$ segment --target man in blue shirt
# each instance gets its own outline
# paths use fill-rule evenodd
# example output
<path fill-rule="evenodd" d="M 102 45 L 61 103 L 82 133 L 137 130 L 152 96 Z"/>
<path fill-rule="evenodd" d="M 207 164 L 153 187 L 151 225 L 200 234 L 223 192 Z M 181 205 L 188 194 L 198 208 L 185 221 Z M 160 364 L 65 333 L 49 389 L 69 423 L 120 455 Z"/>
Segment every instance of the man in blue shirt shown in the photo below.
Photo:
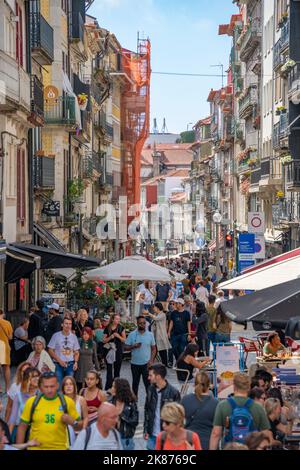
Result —
<path fill-rule="evenodd" d="M 146 318 L 140 315 L 137 319 L 137 326 L 138 328 L 129 334 L 125 343 L 125 350 L 132 352 L 131 357 L 132 384 L 132 388 L 135 395 L 138 396 L 138 390 L 141 376 L 142 376 L 146 392 L 149 385 L 148 378 L 148 367 L 153 364 L 156 354 L 156 350 L 154 334 L 146 330 Z"/>

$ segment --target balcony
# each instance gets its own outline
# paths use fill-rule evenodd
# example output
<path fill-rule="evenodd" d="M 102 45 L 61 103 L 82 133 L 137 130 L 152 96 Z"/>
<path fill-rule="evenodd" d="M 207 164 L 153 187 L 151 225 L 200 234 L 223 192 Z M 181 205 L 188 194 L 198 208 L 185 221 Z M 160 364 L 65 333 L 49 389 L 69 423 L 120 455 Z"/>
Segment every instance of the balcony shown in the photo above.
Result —
<path fill-rule="evenodd" d="M 260 18 L 253 18 L 248 26 L 246 32 L 242 33 L 238 41 L 237 45 L 240 51 L 240 60 L 246 63 L 251 55 L 260 44 L 262 34 Z"/>
<path fill-rule="evenodd" d="M 17 64 L 16 60 L 0 50 L 0 85 L 1 83 L 0 92 L 0 112 L 13 112 L 22 107 L 29 115 L 31 106 L 30 91 L 30 76 Z"/>
<path fill-rule="evenodd" d="M 289 72 L 288 83 L 289 89 L 288 96 L 291 101 L 296 102 L 293 104 L 296 104 L 300 102 L 300 65 L 298 64 Z"/>
<path fill-rule="evenodd" d="M 69 38 L 71 42 L 83 42 L 84 36 L 84 22 L 81 13 L 77 11 L 78 12 L 72 12 L 70 13 L 69 22 Z"/>
<path fill-rule="evenodd" d="M 107 122 L 106 117 L 107 115 L 102 110 L 99 114 L 99 119 L 94 123 L 95 131 L 99 133 L 101 137 L 103 137 L 108 143 L 112 142 L 114 134 L 113 126 L 109 123 Z"/>
<path fill-rule="evenodd" d="M 31 46 L 31 53 L 33 58 L 42 66 L 47 65 L 51 65 L 54 60 L 54 43 L 53 30 L 52 28 L 41 14 L 37 12 L 32 12 L 30 15 L 30 24 Z"/>
<path fill-rule="evenodd" d="M 88 111 L 81 111 L 81 129 L 76 131 L 76 140 L 84 144 L 89 143 L 91 140 L 91 113 Z"/>
<path fill-rule="evenodd" d="M 261 160 L 261 172 L 260 187 L 263 191 L 264 187 L 275 185 L 276 186 L 281 185 L 282 173 L 282 165 L 280 160 L 272 158 L 265 158 Z"/>
<path fill-rule="evenodd" d="M 276 43 L 274 46 L 273 53 L 273 68 L 276 72 L 277 71 L 283 66 L 285 61 L 284 58 L 284 57 L 281 51 L 281 37 Z"/>
<path fill-rule="evenodd" d="M 32 75 L 31 78 L 31 116 L 27 119 L 37 126 L 44 126 L 44 89 L 43 85 L 36 75 Z"/>
<path fill-rule="evenodd" d="M 86 94 L 90 99 L 90 95 L 91 85 L 82 81 L 77 74 L 73 74 L 73 88 L 75 95 L 84 94 Z M 90 103 L 88 100 L 87 108 L 86 108 L 89 112 L 90 108 Z"/>
<path fill-rule="evenodd" d="M 280 139 L 282 139 L 287 138 L 290 132 L 289 129 L 289 113 L 287 112 L 285 113 L 280 115 Z"/>
<path fill-rule="evenodd" d="M 258 94 L 257 87 L 256 85 L 254 86 L 249 86 L 245 94 L 239 101 L 239 116 L 241 119 L 245 119 L 248 117 L 252 116 L 254 108 L 257 104 L 258 100 Z"/>
<path fill-rule="evenodd" d="M 287 189 L 291 191 L 293 190 L 297 190 L 297 192 L 300 188 L 300 160 L 293 160 L 285 165 L 286 185 Z"/>
<path fill-rule="evenodd" d="M 60 96 L 54 103 L 45 101 L 45 122 L 47 125 L 58 126 L 70 126 L 72 129 L 76 123 L 77 124 L 75 112 L 75 97 L 71 96 Z"/>
<path fill-rule="evenodd" d="M 55 158 L 51 157 L 39 156 L 33 156 L 33 185 L 36 190 L 55 190 Z"/>
<path fill-rule="evenodd" d="M 87 155 L 83 158 L 82 163 L 82 177 L 85 179 L 89 179 L 96 175 L 95 174 L 96 172 L 97 176 L 102 173 L 103 165 L 103 155 L 99 153 L 94 152 L 90 155 Z"/>
<path fill-rule="evenodd" d="M 287 21 L 281 30 L 281 44 L 280 49 L 282 53 L 287 50 L 287 49 L 289 46 L 289 39 L 290 25 L 289 21 Z"/>

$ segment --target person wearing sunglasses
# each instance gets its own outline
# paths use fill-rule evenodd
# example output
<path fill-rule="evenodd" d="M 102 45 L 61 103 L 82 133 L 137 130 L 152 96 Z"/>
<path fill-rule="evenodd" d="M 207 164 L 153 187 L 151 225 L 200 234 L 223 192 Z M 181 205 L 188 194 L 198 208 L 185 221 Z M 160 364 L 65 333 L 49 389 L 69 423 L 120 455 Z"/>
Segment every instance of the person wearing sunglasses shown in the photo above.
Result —
<path fill-rule="evenodd" d="M 156 345 L 153 333 L 148 331 L 146 328 L 146 320 L 144 316 L 139 316 L 137 319 L 137 329 L 130 333 L 127 338 L 125 344 L 125 351 L 131 351 L 131 361 L 132 383 L 132 388 L 136 398 L 138 395 L 138 391 L 141 375 L 142 377 L 146 392 L 149 385 L 148 376 L 148 368 L 153 364 L 156 354 Z"/>
<path fill-rule="evenodd" d="M 184 428 L 185 416 L 185 412 L 183 406 L 177 403 L 166 403 L 162 409 L 161 414 L 163 431 L 157 436 L 156 445 L 156 450 L 202 450 L 200 440 L 197 433 L 189 431 Z"/>

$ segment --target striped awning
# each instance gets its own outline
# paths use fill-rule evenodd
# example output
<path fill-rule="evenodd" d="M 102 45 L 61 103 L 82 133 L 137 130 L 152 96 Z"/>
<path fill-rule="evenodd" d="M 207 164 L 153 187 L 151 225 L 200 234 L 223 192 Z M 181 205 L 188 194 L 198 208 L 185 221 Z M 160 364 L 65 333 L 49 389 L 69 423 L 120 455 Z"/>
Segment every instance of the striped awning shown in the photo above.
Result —
<path fill-rule="evenodd" d="M 211 252 L 215 250 L 216 248 L 216 240 L 212 240 L 208 245 L 208 250 Z M 225 237 L 221 236 L 219 242 L 220 248 L 223 248 L 224 242 L 224 238 Z"/>

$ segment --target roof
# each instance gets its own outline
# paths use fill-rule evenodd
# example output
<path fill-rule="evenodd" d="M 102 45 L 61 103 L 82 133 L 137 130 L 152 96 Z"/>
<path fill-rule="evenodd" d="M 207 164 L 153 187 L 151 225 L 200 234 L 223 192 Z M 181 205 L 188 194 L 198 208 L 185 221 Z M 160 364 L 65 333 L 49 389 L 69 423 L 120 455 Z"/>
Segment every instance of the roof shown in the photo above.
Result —
<path fill-rule="evenodd" d="M 193 127 L 193 128 L 197 128 L 203 126 L 212 124 L 211 123 L 211 116 L 210 116 L 208 117 L 207 117 L 203 119 L 201 119 L 198 121 L 196 123 Z"/>
<path fill-rule="evenodd" d="M 170 202 L 176 203 L 177 202 L 185 202 L 187 200 L 187 196 L 185 192 L 181 192 L 173 195 L 169 198 Z"/>
<path fill-rule="evenodd" d="M 189 143 L 185 144 L 156 144 L 156 151 L 162 154 L 161 158 L 161 162 L 167 166 L 172 166 L 183 165 L 189 167 L 193 159 L 193 154 L 190 148 L 192 144 Z M 153 159 L 152 155 L 154 151 L 154 146 L 149 145 L 144 147 L 141 157 L 141 162 L 142 166 L 148 165 L 153 167 Z"/>
<path fill-rule="evenodd" d="M 147 186 L 156 184 L 160 181 L 167 180 L 165 179 L 173 177 L 185 179 L 189 176 L 189 169 L 179 169 L 175 170 L 171 170 L 168 172 L 144 181 L 141 186 Z"/>
<path fill-rule="evenodd" d="M 208 102 L 212 102 L 218 92 L 218 90 L 214 90 L 212 88 L 208 96 L 207 100 Z"/>
<path fill-rule="evenodd" d="M 235 14 L 231 16 L 231 19 L 229 24 L 225 24 L 219 25 L 219 28 L 218 33 L 220 35 L 225 35 L 232 36 L 236 22 L 241 22 L 242 20 L 242 15 L 240 14 Z"/>

